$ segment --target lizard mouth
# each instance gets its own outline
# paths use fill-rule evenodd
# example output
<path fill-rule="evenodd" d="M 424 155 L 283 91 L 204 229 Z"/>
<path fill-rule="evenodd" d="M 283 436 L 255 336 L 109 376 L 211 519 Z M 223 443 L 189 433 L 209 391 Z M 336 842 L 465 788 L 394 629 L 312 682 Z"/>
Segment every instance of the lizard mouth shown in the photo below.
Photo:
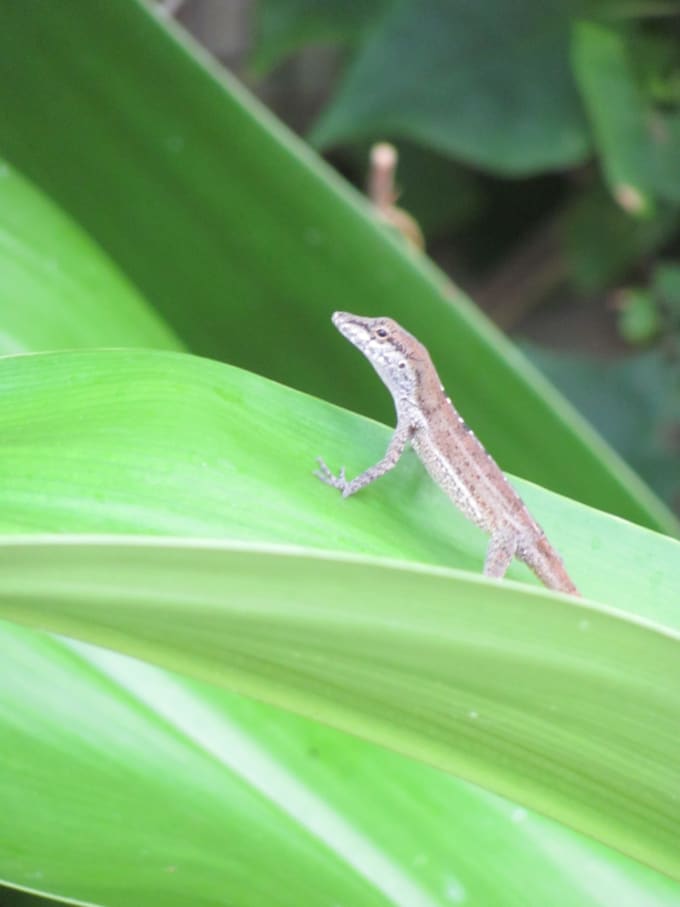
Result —
<path fill-rule="evenodd" d="M 332 321 L 336 328 L 352 343 L 362 351 L 370 339 L 370 333 L 368 327 L 360 317 L 344 312 L 335 312 L 332 317 Z"/>
<path fill-rule="evenodd" d="M 342 330 L 344 325 L 356 317 L 349 313 L 340 311 L 335 311 L 332 316 L 332 321 L 338 330 Z"/>

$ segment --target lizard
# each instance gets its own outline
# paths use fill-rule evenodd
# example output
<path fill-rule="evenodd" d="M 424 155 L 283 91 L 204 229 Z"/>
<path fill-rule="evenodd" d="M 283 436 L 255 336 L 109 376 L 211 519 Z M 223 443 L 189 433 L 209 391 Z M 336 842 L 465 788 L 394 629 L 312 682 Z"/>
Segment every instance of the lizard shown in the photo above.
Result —
<path fill-rule="evenodd" d="M 339 490 L 344 498 L 354 494 L 395 467 L 410 443 L 432 478 L 466 517 L 490 535 L 483 573 L 488 577 L 503 578 L 514 556 L 523 561 L 548 588 L 575 595 L 579 595 L 560 558 L 516 491 L 511 486 L 500 468 L 465 422 L 447 396 L 427 349 L 395 321 L 386 317 L 363 317 L 344 312 L 334 312 L 332 320 L 337 329 L 365 355 L 392 395 L 396 410 L 397 424 L 384 457 L 350 481 L 346 478 L 344 466 L 336 476 L 320 457 L 315 475 L 325 483 Z"/>

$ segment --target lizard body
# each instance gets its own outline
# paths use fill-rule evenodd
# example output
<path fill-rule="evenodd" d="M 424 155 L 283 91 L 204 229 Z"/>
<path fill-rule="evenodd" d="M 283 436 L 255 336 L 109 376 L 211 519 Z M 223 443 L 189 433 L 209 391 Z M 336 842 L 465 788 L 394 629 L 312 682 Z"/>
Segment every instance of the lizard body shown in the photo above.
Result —
<path fill-rule="evenodd" d="M 346 498 L 395 467 L 409 442 L 430 475 L 465 516 L 491 536 L 484 567 L 486 576 L 503 577 L 515 555 L 525 563 L 548 588 L 579 595 L 560 558 L 499 467 L 461 417 L 447 396 L 426 348 L 390 318 L 369 318 L 336 311 L 332 319 L 337 329 L 367 357 L 391 393 L 395 403 L 397 425 L 384 458 L 352 480 L 346 480 L 344 467 L 336 477 L 320 458 L 316 475 L 324 482 L 340 490 Z"/>

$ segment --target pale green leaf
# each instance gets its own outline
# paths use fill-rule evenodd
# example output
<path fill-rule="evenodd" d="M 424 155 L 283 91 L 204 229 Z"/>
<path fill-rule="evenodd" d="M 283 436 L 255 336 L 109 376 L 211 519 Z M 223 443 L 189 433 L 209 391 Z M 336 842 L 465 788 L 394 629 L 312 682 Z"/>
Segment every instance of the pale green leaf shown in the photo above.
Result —
<path fill-rule="evenodd" d="M 315 452 L 356 471 L 378 458 L 389 434 L 381 427 L 247 373 L 178 354 L 107 351 L 8 358 L 1 363 L 6 392 L 0 403 L 3 528 L 28 531 L 109 530 L 219 536 L 239 543 L 46 540 L 5 541 L 0 583 L 0 607 L 4 617 L 79 636 L 221 683 L 440 765 L 538 809 L 671 873 L 676 870 L 671 843 L 676 827 L 677 737 L 670 731 L 676 716 L 679 543 L 519 482 L 520 489 L 586 595 L 618 610 L 561 599 L 533 587 L 485 581 L 479 577 L 486 539 L 451 506 L 412 457 L 364 494 L 345 501 L 311 475 Z M 473 574 L 439 573 L 436 569 L 242 547 L 244 540 L 384 555 L 468 568 Z M 533 581 L 519 565 L 510 575 Z"/>
<path fill-rule="evenodd" d="M 514 907 L 613 907 L 632 900 L 650 907 L 677 907 L 680 896 L 677 884 L 548 820 L 429 767 L 323 726 L 96 647 L 48 637 L 1 622 L 3 659 L 0 663 L 0 726 L 5 770 L 0 775 L 0 840 L 11 840 L 13 847 L 0 849 L 0 878 L 25 887 L 98 904 L 143 907 L 212 903 L 322 907 L 332 899 L 359 907 L 386 905 L 441 907 L 461 899 Z"/>
<path fill-rule="evenodd" d="M 450 571 L 364 559 L 196 541 L 55 538 L 5 539 L 0 546 L 0 617 L 95 642 L 319 720 L 456 774 L 548 815 L 676 878 L 680 877 L 677 844 L 680 827 L 678 724 L 680 720 L 680 632 L 631 619 L 604 607 Z"/>

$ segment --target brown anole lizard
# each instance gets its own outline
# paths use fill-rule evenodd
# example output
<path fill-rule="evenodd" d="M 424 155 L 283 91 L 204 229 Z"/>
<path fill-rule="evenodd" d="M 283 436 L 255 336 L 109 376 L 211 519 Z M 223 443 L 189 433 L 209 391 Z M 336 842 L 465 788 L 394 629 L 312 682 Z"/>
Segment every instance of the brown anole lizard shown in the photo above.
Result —
<path fill-rule="evenodd" d="M 498 466 L 463 420 L 447 396 L 426 348 L 392 319 L 363 317 L 337 311 L 331 319 L 339 331 L 365 355 L 390 391 L 396 408 L 397 425 L 384 457 L 352 480 L 347 480 L 344 467 L 335 476 L 320 457 L 317 476 L 324 482 L 340 490 L 344 498 L 352 495 L 396 466 L 409 442 L 431 476 L 465 516 L 491 535 L 484 566 L 484 575 L 503 578 L 514 556 L 523 561 L 547 587 L 575 595 L 579 594 L 558 555 Z"/>

